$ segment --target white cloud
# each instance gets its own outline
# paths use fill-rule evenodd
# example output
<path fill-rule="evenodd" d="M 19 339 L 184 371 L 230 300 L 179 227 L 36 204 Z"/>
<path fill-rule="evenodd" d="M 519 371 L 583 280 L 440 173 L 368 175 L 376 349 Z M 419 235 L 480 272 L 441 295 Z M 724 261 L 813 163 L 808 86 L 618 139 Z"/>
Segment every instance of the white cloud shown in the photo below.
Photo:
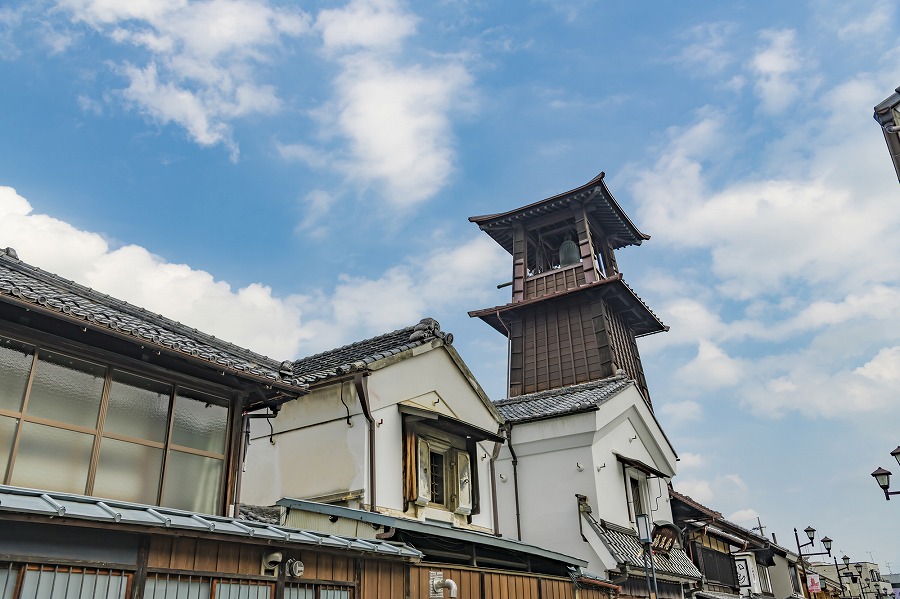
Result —
<path fill-rule="evenodd" d="M 730 52 L 726 49 L 726 43 L 735 31 L 735 24 L 727 22 L 715 22 L 695 25 L 681 36 L 689 41 L 670 61 L 682 65 L 694 72 L 704 75 L 714 75 L 722 72 L 734 59 Z"/>
<path fill-rule="evenodd" d="M 678 468 L 680 469 L 700 467 L 704 465 L 706 461 L 704 457 L 701 454 L 688 452 L 681 452 L 679 456 Z"/>
<path fill-rule="evenodd" d="M 341 69 L 334 79 L 335 98 L 311 112 L 321 131 L 322 144 L 314 145 L 304 142 L 284 144 L 278 149 L 284 158 L 301 160 L 313 167 L 337 171 L 349 182 L 364 190 L 371 189 L 396 207 L 408 208 L 432 197 L 445 187 L 455 167 L 455 154 L 451 115 L 471 105 L 472 78 L 465 66 L 457 60 L 432 57 L 425 63 L 409 64 L 400 52 L 406 39 L 415 33 L 416 18 L 391 0 L 353 0 L 343 7 L 320 11 L 314 28 L 322 35 L 324 52 Z M 337 149 L 327 144 L 341 144 Z"/>
<path fill-rule="evenodd" d="M 701 404 L 697 402 L 689 400 L 665 403 L 660 406 L 659 411 L 661 419 L 665 421 L 666 425 L 677 426 L 701 420 L 703 416 L 703 408 Z"/>
<path fill-rule="evenodd" d="M 147 60 L 144 64 L 120 63 L 117 70 L 130 82 L 121 94 L 129 104 L 155 121 L 164 124 L 174 123 L 184 128 L 194 141 L 202 145 L 223 145 L 231 150 L 233 159 L 237 157 L 237 145 L 232 138 L 230 122 L 243 116 L 277 111 L 281 105 L 274 86 L 256 83 L 253 66 L 266 62 L 266 52 L 278 45 L 281 38 L 301 35 L 309 29 L 308 16 L 297 10 L 270 7 L 262 0 L 209 0 L 197 2 L 178 0 L 115 2 L 107 0 L 60 0 L 59 4 L 76 23 L 84 23 L 117 43 L 130 45 L 146 52 Z"/>
<path fill-rule="evenodd" d="M 761 46 L 751 60 L 751 68 L 757 76 L 755 89 L 762 102 L 761 107 L 765 112 L 772 114 L 782 112 L 796 100 L 801 92 L 793 74 L 801 68 L 802 62 L 796 44 L 796 32 L 792 30 L 767 30 L 760 33 Z"/>
<path fill-rule="evenodd" d="M 290 359 L 328 349 L 405 326 L 466 301 L 476 301 L 490 293 L 492 284 L 507 272 L 508 255 L 487 236 L 479 235 L 448 248 L 438 245 L 426 256 L 412 256 L 372 278 L 340 275 L 334 290 L 313 290 L 304 296 L 277 296 L 269 286 L 255 282 L 237 290 L 207 272 L 170 262 L 142 247 L 131 245 L 113 247 L 101 234 L 80 230 L 49 215 L 35 213 L 30 203 L 11 188 L 0 186 L 0 238 L 4 247 L 14 247 L 23 261 L 234 343 L 279 359 Z"/>
<path fill-rule="evenodd" d="M 732 522 L 746 527 L 750 523 L 756 524 L 759 515 L 757 511 L 751 508 L 746 508 L 734 512 L 725 518 Z"/>
<path fill-rule="evenodd" d="M 677 370 L 677 376 L 696 389 L 709 390 L 736 385 L 742 380 L 744 370 L 748 367 L 739 360 L 730 357 L 717 345 L 707 340 L 701 340 L 695 357 Z"/>
<path fill-rule="evenodd" d="M 369 50 L 388 49 L 397 49 L 403 39 L 415 33 L 417 18 L 413 15 L 402 10 L 395 0 L 352 0 L 342 8 L 321 10 L 316 18 L 315 27 L 322 34 L 325 52 L 333 52 L 365 48 Z"/>
<path fill-rule="evenodd" d="M 702 479 L 684 479 L 677 477 L 673 481 L 674 486 L 678 492 L 691 498 L 696 501 L 704 504 L 713 499 L 714 495 L 710 482 Z"/>

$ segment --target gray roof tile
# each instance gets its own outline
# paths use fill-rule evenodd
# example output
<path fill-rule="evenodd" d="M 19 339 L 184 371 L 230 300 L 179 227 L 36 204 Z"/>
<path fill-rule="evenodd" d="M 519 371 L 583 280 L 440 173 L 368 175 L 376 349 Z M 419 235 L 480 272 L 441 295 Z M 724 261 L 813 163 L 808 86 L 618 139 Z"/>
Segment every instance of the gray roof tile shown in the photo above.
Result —
<path fill-rule="evenodd" d="M 0 300 L 27 304 L 59 314 L 61 318 L 86 322 L 115 333 L 131 336 L 141 343 L 162 348 L 207 361 L 219 368 L 292 386 L 303 386 L 295 381 L 283 379 L 279 372 L 282 363 L 199 331 L 182 324 L 25 263 L 0 250 Z"/>
<path fill-rule="evenodd" d="M 523 395 L 493 402 L 506 421 L 519 422 L 578 413 L 592 410 L 633 383 L 630 379 L 618 375 L 610 378 Z"/>
<path fill-rule="evenodd" d="M 644 569 L 644 550 L 636 534 L 633 530 L 622 527 L 603 521 L 597 522 L 590 518 L 589 522 L 601 538 L 603 542 L 618 559 L 622 559 L 630 567 Z M 701 579 L 702 575 L 681 547 L 675 546 L 667 556 L 659 552 L 653 552 L 652 557 L 657 573 L 677 576 L 697 580 Z"/>
<path fill-rule="evenodd" d="M 294 377 L 306 383 L 311 384 L 363 369 L 369 364 L 424 344 L 436 338 L 443 339 L 445 343 L 452 343 L 452 334 L 442 332 L 437 321 L 430 318 L 425 318 L 415 325 L 304 358 L 293 362 Z"/>

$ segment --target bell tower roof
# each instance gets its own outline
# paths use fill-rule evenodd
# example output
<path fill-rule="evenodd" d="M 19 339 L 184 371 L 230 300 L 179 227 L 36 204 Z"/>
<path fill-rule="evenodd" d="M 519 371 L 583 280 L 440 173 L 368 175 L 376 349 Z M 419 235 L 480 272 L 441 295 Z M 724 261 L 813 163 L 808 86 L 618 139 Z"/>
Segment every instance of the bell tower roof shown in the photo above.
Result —
<path fill-rule="evenodd" d="M 557 220 L 560 213 L 568 213 L 575 204 L 583 204 L 588 216 L 604 231 L 612 249 L 619 249 L 631 245 L 638 245 L 651 237 L 641 232 L 632 222 L 609 191 L 604 181 L 605 173 L 602 172 L 587 183 L 573 189 L 525 206 L 502 213 L 469 217 L 469 221 L 476 224 L 512 255 L 513 251 L 514 229 L 516 225 L 524 221 Z"/>

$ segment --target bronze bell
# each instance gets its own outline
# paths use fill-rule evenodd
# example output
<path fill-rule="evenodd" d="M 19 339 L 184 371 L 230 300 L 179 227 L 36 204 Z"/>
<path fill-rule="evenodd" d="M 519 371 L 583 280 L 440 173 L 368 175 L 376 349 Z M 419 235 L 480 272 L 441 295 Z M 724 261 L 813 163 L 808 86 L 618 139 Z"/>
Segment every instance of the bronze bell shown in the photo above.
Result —
<path fill-rule="evenodd" d="M 581 262 L 580 254 L 578 246 L 575 242 L 571 240 L 571 236 L 567 234 L 565 239 L 559 247 L 559 251 L 560 267 L 566 267 Z"/>

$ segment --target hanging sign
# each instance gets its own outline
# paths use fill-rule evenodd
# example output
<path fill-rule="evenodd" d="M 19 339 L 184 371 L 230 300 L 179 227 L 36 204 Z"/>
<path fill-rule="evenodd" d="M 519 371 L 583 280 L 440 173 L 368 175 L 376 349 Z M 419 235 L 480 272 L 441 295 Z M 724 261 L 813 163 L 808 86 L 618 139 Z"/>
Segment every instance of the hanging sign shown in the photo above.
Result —
<path fill-rule="evenodd" d="M 807 579 L 807 586 L 810 593 L 816 593 L 821 592 L 820 578 L 818 574 L 808 574 Z"/>
<path fill-rule="evenodd" d="M 664 555 L 668 555 L 670 551 L 674 548 L 676 543 L 680 537 L 679 531 L 673 524 L 663 523 L 655 523 L 651 536 L 652 540 L 652 550 L 657 553 Z"/>

